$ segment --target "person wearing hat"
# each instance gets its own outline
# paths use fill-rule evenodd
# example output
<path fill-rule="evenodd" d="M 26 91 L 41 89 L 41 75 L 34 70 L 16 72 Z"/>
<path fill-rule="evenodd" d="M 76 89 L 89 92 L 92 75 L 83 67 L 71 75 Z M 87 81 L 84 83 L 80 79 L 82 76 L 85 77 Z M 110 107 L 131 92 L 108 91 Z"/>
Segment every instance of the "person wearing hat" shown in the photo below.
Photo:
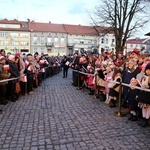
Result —
<path fill-rule="evenodd" d="M 20 75 L 19 70 L 16 64 L 15 59 L 15 55 L 12 55 L 12 54 L 8 56 L 9 69 L 10 75 L 11 73 L 10 78 L 18 78 Z M 18 99 L 15 97 L 15 87 L 16 81 L 14 80 L 12 80 L 8 82 L 7 91 L 7 97 L 9 94 L 9 98 L 10 98 L 12 102 L 14 102 Z"/>
<path fill-rule="evenodd" d="M 6 60 L 4 56 L 0 56 L 0 71 L 1 69 L 0 76 L 0 103 L 4 105 L 6 105 L 8 103 L 5 98 L 6 90 L 6 85 L 9 83 L 6 81 L 3 82 L 2 80 L 8 79 L 10 77 L 10 73 L 8 72 L 8 68 L 5 68 L 6 64 L 5 65 L 6 61 Z"/>
<path fill-rule="evenodd" d="M 144 89 L 140 91 L 138 98 L 139 105 L 142 110 L 142 115 L 143 119 L 142 122 L 139 123 L 139 126 L 143 127 L 147 127 L 148 126 L 148 122 L 150 117 L 150 92 L 148 91 L 143 90 L 145 89 L 149 89 L 150 91 L 150 63 L 148 63 L 145 68 L 145 75 L 142 80 L 141 83 L 141 88 L 142 88 Z"/>
<path fill-rule="evenodd" d="M 136 49 L 135 49 L 131 52 L 130 57 L 131 58 L 137 62 L 138 62 L 140 54 L 140 51 Z"/>
<path fill-rule="evenodd" d="M 117 55 L 117 57 L 115 61 L 114 59 L 114 63 L 117 67 L 121 67 L 124 63 L 123 55 L 122 51 L 119 51 Z"/>
<path fill-rule="evenodd" d="M 78 85 L 78 73 L 75 71 L 74 70 L 78 70 L 79 68 L 79 61 L 80 57 L 77 52 L 75 53 L 74 54 L 73 59 L 70 65 L 73 70 L 72 72 L 73 81 L 72 86 L 73 84 L 76 88 Z"/>
<path fill-rule="evenodd" d="M 130 80 L 133 78 L 136 78 L 137 74 L 140 73 L 140 68 L 139 70 L 138 65 L 136 61 L 132 59 L 131 58 L 128 62 L 128 65 L 126 66 L 126 70 L 124 70 L 122 74 L 123 76 L 122 80 L 123 78 L 123 83 L 128 84 L 130 84 Z M 125 86 L 123 86 L 123 93 L 122 97 L 123 95 L 122 99 L 123 97 L 123 102 L 122 106 L 126 108 L 129 108 L 128 104 L 126 100 L 126 97 L 128 93 L 129 87 Z"/>

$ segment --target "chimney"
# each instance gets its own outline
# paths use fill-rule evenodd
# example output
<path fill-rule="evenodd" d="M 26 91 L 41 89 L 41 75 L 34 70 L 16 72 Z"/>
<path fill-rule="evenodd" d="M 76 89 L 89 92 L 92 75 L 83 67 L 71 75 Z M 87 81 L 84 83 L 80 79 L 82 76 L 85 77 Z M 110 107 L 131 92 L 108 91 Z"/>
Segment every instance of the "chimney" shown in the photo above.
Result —
<path fill-rule="evenodd" d="M 27 19 L 29 23 L 30 21 L 29 17 L 28 19 Z"/>

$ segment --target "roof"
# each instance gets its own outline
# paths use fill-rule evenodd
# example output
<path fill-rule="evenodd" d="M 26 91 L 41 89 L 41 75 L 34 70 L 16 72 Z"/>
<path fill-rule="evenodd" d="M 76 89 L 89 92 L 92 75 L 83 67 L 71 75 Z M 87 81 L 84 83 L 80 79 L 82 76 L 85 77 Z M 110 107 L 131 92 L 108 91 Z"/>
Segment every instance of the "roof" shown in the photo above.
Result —
<path fill-rule="evenodd" d="M 133 39 L 129 39 L 125 42 L 128 44 L 144 44 L 150 39 L 145 38 L 139 39 L 141 38 L 135 38 Z"/>
<path fill-rule="evenodd" d="M 94 27 L 90 26 L 75 25 L 72 25 L 64 24 L 64 27 L 66 31 L 68 34 L 83 35 L 97 35 L 98 36 L 99 35 L 97 31 Z"/>
<path fill-rule="evenodd" d="M 110 33 L 108 34 L 114 34 L 114 32 L 112 28 L 111 27 L 99 26 L 95 26 L 96 30 L 100 33 L 106 34 Z"/>
<path fill-rule="evenodd" d="M 28 22 L 26 21 L 19 21 L 16 19 L 12 20 L 2 19 L 4 20 L 0 20 L 0 24 L 13 24 L 17 25 L 15 24 L 20 25 L 20 28 L 11 28 L 7 27 L 9 28 L 0 27 L 0 31 L 5 31 L 3 30 L 8 31 L 17 31 L 15 30 L 22 31 L 29 31 L 29 29 Z"/>
<path fill-rule="evenodd" d="M 63 25 L 64 24 L 59 24 L 45 23 L 41 23 L 32 21 L 30 22 L 29 23 L 30 29 L 31 31 L 42 32 L 49 32 L 62 33 L 66 33 L 66 31 Z"/>

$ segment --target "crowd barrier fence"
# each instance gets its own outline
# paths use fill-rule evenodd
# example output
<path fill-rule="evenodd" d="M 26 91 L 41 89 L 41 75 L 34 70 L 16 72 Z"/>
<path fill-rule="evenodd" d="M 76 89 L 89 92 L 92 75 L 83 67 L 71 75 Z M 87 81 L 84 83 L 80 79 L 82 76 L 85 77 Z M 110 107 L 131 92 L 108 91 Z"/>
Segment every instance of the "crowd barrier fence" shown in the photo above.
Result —
<path fill-rule="evenodd" d="M 126 86 L 132 88 L 142 90 L 149 92 L 150 92 L 150 89 L 146 89 L 142 87 L 136 86 L 135 86 L 121 82 L 109 81 L 108 82 L 116 83 L 114 84 L 120 84 L 120 87 L 118 99 L 118 110 L 119 111 L 115 112 L 115 116 L 120 117 L 124 117 L 126 114 L 122 112 L 121 108 L 122 102 L 122 86 Z M 72 71 L 74 71 L 78 73 L 78 88 L 76 89 L 80 89 L 80 83 L 79 85 L 80 81 L 80 77 L 79 79 L 81 73 L 82 74 L 89 76 L 88 75 L 96 77 L 95 78 L 95 84 L 94 88 L 95 92 L 94 93 L 95 97 L 96 97 L 98 89 L 97 82 L 97 77 L 96 79 L 97 74 L 91 74 L 87 73 L 77 70 L 72 69 Z"/>

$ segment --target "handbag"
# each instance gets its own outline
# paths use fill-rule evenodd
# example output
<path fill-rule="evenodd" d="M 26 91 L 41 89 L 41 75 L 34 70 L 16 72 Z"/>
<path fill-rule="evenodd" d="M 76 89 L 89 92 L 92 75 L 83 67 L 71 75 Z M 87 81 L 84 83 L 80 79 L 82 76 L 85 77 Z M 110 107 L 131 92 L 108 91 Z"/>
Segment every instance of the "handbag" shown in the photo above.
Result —
<path fill-rule="evenodd" d="M 18 80 L 15 84 L 15 93 L 19 93 L 21 90 L 19 81 Z"/>

